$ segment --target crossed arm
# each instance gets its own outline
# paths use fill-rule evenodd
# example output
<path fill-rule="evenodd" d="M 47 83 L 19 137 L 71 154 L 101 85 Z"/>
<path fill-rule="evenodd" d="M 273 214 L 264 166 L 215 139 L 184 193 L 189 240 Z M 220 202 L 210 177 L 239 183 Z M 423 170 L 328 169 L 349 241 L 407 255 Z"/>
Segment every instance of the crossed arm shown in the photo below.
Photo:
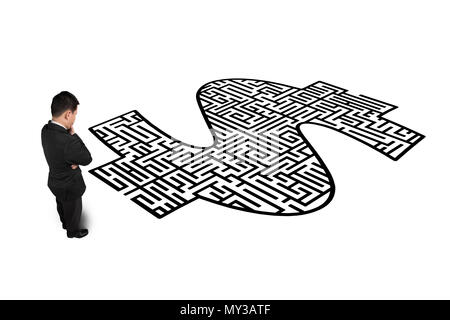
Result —
<path fill-rule="evenodd" d="M 74 131 L 72 126 L 69 131 L 73 138 L 66 146 L 65 149 L 64 154 L 66 162 L 70 164 L 73 170 L 77 169 L 79 165 L 88 165 L 92 160 L 91 154 L 81 139 Z"/>

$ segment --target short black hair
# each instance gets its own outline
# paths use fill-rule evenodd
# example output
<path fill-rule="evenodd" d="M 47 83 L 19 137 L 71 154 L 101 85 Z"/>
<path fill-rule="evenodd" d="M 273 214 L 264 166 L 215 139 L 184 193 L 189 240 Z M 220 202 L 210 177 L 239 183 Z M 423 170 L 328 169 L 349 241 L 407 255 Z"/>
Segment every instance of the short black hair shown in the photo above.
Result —
<path fill-rule="evenodd" d="M 57 117 L 61 115 L 63 113 L 68 110 L 75 112 L 76 109 L 79 104 L 79 102 L 75 96 L 71 93 L 67 91 L 62 91 L 53 98 L 51 106 L 51 110 L 52 116 Z"/>

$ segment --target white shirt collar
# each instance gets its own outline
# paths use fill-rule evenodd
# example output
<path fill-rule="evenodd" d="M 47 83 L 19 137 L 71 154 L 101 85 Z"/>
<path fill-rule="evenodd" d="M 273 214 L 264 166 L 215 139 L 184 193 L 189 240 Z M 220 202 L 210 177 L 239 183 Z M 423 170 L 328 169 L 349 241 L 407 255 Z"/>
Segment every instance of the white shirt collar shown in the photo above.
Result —
<path fill-rule="evenodd" d="M 66 130 L 68 129 L 66 128 L 64 128 L 66 127 L 58 122 L 51 120 L 51 123 L 58 125 L 62 127 Z"/>

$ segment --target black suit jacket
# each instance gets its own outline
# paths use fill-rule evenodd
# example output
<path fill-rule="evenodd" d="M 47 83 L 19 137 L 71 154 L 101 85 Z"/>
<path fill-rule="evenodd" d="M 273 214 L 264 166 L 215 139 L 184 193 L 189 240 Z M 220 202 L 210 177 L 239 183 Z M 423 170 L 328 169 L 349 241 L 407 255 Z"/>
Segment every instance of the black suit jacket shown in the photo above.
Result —
<path fill-rule="evenodd" d="M 42 145 L 49 168 L 48 186 L 52 192 L 58 199 L 65 200 L 73 200 L 83 195 L 86 188 L 82 175 L 80 167 L 74 170 L 71 167 L 72 164 L 81 165 L 88 165 L 92 160 L 91 154 L 84 144 L 80 137 L 76 134 L 71 135 L 67 130 L 60 126 L 49 121 L 42 129 L 41 134 Z"/>

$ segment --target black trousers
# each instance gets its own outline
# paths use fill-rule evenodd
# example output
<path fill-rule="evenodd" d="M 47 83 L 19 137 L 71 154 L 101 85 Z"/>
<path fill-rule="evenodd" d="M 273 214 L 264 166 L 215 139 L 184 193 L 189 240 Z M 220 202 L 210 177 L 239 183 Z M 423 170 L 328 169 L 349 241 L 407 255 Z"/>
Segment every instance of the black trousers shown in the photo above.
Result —
<path fill-rule="evenodd" d="M 73 200 L 63 200 L 56 198 L 57 208 L 58 213 L 64 229 L 70 232 L 74 232 L 80 229 L 80 222 L 82 210 L 82 198 L 80 197 Z"/>

